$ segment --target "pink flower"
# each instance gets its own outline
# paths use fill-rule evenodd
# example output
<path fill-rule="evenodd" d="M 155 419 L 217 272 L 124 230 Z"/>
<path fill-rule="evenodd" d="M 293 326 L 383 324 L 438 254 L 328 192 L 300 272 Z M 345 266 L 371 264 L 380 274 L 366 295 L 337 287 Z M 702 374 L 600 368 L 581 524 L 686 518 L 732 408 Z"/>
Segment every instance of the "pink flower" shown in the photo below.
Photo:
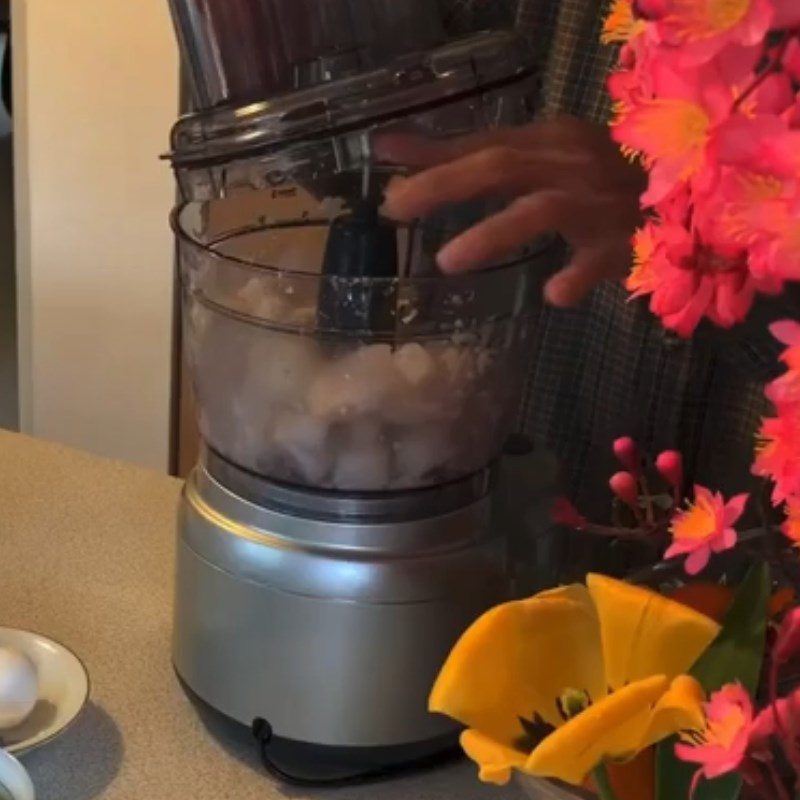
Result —
<path fill-rule="evenodd" d="M 800 27 L 800 5 L 798 5 L 797 0 L 772 0 L 774 8 L 774 17 L 772 23 L 773 27 L 777 29 L 785 29 Z"/>
<path fill-rule="evenodd" d="M 749 250 L 748 267 L 755 280 L 777 282 L 775 288 L 780 289 L 784 280 L 800 280 L 800 132 L 791 129 L 787 120 L 779 116 L 766 114 L 750 118 L 736 116 L 725 122 L 715 133 L 710 149 L 719 165 L 714 193 L 705 198 L 698 216 L 706 231 L 715 229 L 719 239 L 731 246 L 745 247 Z"/>
<path fill-rule="evenodd" d="M 609 482 L 610 487 L 613 493 L 624 503 L 637 512 L 639 511 L 639 492 L 636 478 L 632 473 L 623 471 L 615 474 Z"/>
<path fill-rule="evenodd" d="M 607 81 L 607 87 L 609 94 L 616 104 L 618 109 L 630 108 L 654 96 L 654 85 L 652 67 L 659 54 L 645 24 L 640 20 L 635 34 L 630 36 L 621 47 L 616 70 L 611 73 Z M 606 38 L 611 42 L 610 33 Z"/>
<path fill-rule="evenodd" d="M 616 457 L 625 469 L 635 474 L 639 472 L 641 468 L 641 458 L 638 447 L 632 438 L 628 437 L 623 437 L 616 439 L 613 445 L 613 450 Z"/>
<path fill-rule="evenodd" d="M 800 497 L 800 420 L 800 408 L 790 405 L 778 408 L 778 416 L 765 419 L 759 432 L 759 442 L 752 471 L 756 476 L 770 478 L 774 483 L 772 499 L 776 506 L 793 497 Z"/>
<path fill-rule="evenodd" d="M 765 392 L 767 397 L 777 410 L 778 417 L 786 417 L 795 413 L 800 407 L 800 323 L 790 320 L 774 323 L 769 329 L 776 339 L 788 347 L 781 355 L 781 360 L 788 366 L 788 371 L 778 379 L 767 385 Z"/>
<path fill-rule="evenodd" d="M 729 116 L 734 100 L 734 91 L 730 82 L 722 75 L 718 64 L 686 70 L 671 62 L 669 54 L 658 53 L 648 68 L 652 89 L 652 97 L 629 98 L 629 104 L 621 103 L 612 130 L 614 137 L 629 154 L 641 154 L 650 169 L 650 185 L 642 200 L 644 204 L 655 205 L 681 184 L 690 180 L 701 171 L 705 164 L 707 146 L 715 126 Z"/>
<path fill-rule="evenodd" d="M 692 784 L 693 794 L 702 778 L 710 780 L 738 770 L 746 758 L 754 715 L 753 703 L 745 689 L 740 684 L 729 684 L 713 694 L 705 706 L 706 718 L 706 728 L 699 735 L 684 737 L 684 742 L 675 746 L 676 756 L 683 761 L 700 765 Z"/>
<path fill-rule="evenodd" d="M 800 607 L 796 607 L 789 612 L 781 623 L 773 650 L 773 657 L 778 664 L 784 664 L 800 655 Z"/>
<path fill-rule="evenodd" d="M 773 22 L 774 13 L 770 0 L 637 0 L 637 8 L 642 15 L 653 22 L 656 35 L 663 43 L 680 51 L 680 56 L 686 65 L 707 62 L 731 45 L 756 45 L 761 43 Z"/>
<path fill-rule="evenodd" d="M 783 68 L 788 75 L 796 81 L 800 81 L 800 40 L 794 37 L 789 44 L 782 60 L 782 64 Z"/>
<path fill-rule="evenodd" d="M 791 129 L 794 130 L 800 129 L 800 95 L 799 95 L 793 107 L 788 110 L 783 116 L 783 117 Z"/>
<path fill-rule="evenodd" d="M 766 387 L 765 394 L 776 409 L 776 416 L 764 420 L 760 432 L 753 472 L 757 475 L 770 478 L 775 484 L 772 501 L 777 505 L 789 500 L 788 517 L 782 529 L 788 538 L 800 544 L 800 323 L 793 320 L 786 320 L 771 325 L 770 330 L 776 339 L 787 346 L 780 359 L 789 367 L 786 373 Z"/>
<path fill-rule="evenodd" d="M 681 453 L 674 451 L 667 451 L 658 456 L 656 463 L 656 467 L 661 476 L 665 479 L 670 486 L 674 488 L 680 488 L 683 483 L 683 461 Z"/>
<path fill-rule="evenodd" d="M 556 500 L 551 510 L 551 518 L 554 523 L 579 530 L 583 529 L 587 525 L 587 520 L 582 516 L 571 502 L 565 498 L 561 497 Z"/>
<path fill-rule="evenodd" d="M 777 72 L 764 79 L 751 97 L 744 100 L 742 110 L 747 114 L 774 114 L 779 115 L 785 112 L 793 105 L 795 98 L 795 93 L 790 76 L 784 72 Z"/>
<path fill-rule="evenodd" d="M 717 325 L 729 329 L 745 319 L 753 303 L 757 291 L 774 294 L 777 290 L 768 280 L 757 281 L 747 268 L 747 263 L 741 256 L 728 260 L 710 248 L 700 251 L 699 258 L 708 263 L 703 280 L 711 284 L 713 288 L 713 295 L 706 312 L 706 316 Z"/>
<path fill-rule="evenodd" d="M 621 49 L 617 68 L 609 74 L 606 85 L 609 95 L 619 108 L 631 107 L 641 102 L 650 96 L 648 89 L 649 73 L 635 44 L 626 44 Z"/>
<path fill-rule="evenodd" d="M 778 341 L 787 346 L 787 350 L 782 354 L 781 359 L 788 367 L 792 371 L 800 372 L 800 322 L 792 320 L 786 320 L 774 323 L 770 327 L 770 332 Z"/>
<path fill-rule="evenodd" d="M 712 553 L 719 553 L 734 547 L 738 539 L 734 525 L 742 515 L 748 498 L 748 494 L 739 494 L 726 503 L 721 493 L 714 493 L 701 486 L 696 486 L 694 503 L 685 510 L 677 512 L 672 521 L 671 530 L 673 542 L 664 554 L 666 559 L 688 554 L 685 564 L 686 572 L 690 575 L 698 575 L 707 565 Z"/>
<path fill-rule="evenodd" d="M 797 137 L 781 116 L 773 113 L 754 113 L 748 114 L 735 114 L 726 119 L 714 132 L 711 157 L 722 166 L 737 167 L 748 172 L 787 178 L 793 178 L 799 158 L 794 150 Z"/>
<path fill-rule="evenodd" d="M 786 203 L 764 203 L 760 211 L 765 214 L 770 208 L 773 213 L 770 224 L 764 228 L 764 238 L 751 246 L 751 270 L 756 277 L 775 277 L 781 280 L 800 281 L 800 217 L 795 214 Z"/>
<path fill-rule="evenodd" d="M 800 719 L 800 688 L 789 696 L 778 700 L 774 703 L 769 705 L 758 713 L 750 729 L 748 750 L 754 753 L 769 753 L 771 740 L 785 732 L 793 733 L 800 740 L 800 729 L 797 724 Z M 793 743 L 796 748 L 797 743 Z"/>
<path fill-rule="evenodd" d="M 766 386 L 765 393 L 766 397 L 775 407 L 780 415 L 784 416 L 791 413 L 793 408 L 800 408 L 800 372 L 791 370 Z"/>
<path fill-rule="evenodd" d="M 746 317 L 757 291 L 772 290 L 770 281 L 755 279 L 750 273 L 744 251 L 729 257 L 706 245 L 680 223 L 667 221 L 656 222 L 651 220 L 634 237 L 634 267 L 625 284 L 634 297 L 650 295 L 650 310 L 661 318 L 664 325 L 683 336 L 690 336 L 705 316 L 722 327 L 730 327 Z"/>
<path fill-rule="evenodd" d="M 609 74 L 606 84 L 607 90 L 611 98 L 616 102 L 623 105 L 631 105 L 639 102 L 641 95 L 641 84 L 637 71 L 632 63 L 628 68 L 619 68 Z M 625 53 L 626 48 L 623 48 L 621 52 Z"/>

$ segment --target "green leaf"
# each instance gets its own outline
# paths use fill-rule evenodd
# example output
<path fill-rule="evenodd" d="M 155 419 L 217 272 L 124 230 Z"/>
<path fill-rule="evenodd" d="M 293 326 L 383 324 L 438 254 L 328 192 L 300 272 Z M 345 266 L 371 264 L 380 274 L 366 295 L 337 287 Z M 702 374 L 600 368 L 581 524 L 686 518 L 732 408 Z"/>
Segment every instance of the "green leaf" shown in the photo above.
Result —
<path fill-rule="evenodd" d="M 680 761 L 674 756 L 674 745 L 677 739 L 673 738 L 661 743 L 657 748 L 656 763 L 656 800 L 690 800 L 690 788 L 697 766 Z M 735 800 L 739 798 L 742 786 L 741 778 L 735 773 L 710 781 L 702 780 L 691 800 Z"/>
<path fill-rule="evenodd" d="M 715 691 L 728 683 L 739 682 L 753 695 L 757 691 L 763 663 L 771 585 L 769 568 L 765 563 L 754 565 L 737 591 L 734 602 L 725 620 L 720 635 L 693 668 L 691 672 L 708 692 Z"/>
<path fill-rule="evenodd" d="M 725 620 L 719 636 L 691 671 L 709 694 L 732 682 L 740 682 L 752 695 L 757 690 L 763 661 L 771 585 L 769 569 L 765 563 L 753 566 L 737 591 L 734 602 Z M 674 754 L 675 738 L 663 742 L 658 748 L 656 775 L 656 800 L 688 800 L 691 781 L 697 766 L 679 761 Z M 741 792 L 741 781 L 738 775 L 729 775 L 713 781 L 701 781 L 693 800 L 735 800 Z"/>

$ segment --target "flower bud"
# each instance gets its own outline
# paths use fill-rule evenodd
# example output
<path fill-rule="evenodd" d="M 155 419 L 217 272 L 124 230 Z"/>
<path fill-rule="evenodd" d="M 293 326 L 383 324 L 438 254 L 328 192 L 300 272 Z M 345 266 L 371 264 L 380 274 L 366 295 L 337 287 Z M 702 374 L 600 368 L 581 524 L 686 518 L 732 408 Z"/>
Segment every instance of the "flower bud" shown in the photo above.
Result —
<path fill-rule="evenodd" d="M 613 445 L 613 450 L 616 457 L 622 466 L 627 470 L 635 474 L 639 473 L 641 464 L 639 450 L 633 439 L 629 437 L 623 437 L 616 440 Z"/>
<path fill-rule="evenodd" d="M 609 483 L 611 490 L 620 500 L 633 509 L 638 512 L 639 510 L 639 494 L 637 481 L 634 475 L 629 472 L 619 472 L 612 477 Z"/>
<path fill-rule="evenodd" d="M 684 477 L 683 472 L 683 462 L 682 455 L 676 451 L 667 451 L 658 456 L 656 463 L 656 467 L 659 473 L 673 489 L 682 487 Z"/>

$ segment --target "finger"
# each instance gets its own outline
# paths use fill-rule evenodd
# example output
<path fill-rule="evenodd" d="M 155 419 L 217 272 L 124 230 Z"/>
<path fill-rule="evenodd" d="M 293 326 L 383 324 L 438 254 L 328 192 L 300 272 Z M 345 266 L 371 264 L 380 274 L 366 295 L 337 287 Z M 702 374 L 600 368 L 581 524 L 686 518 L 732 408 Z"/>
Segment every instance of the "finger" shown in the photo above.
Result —
<path fill-rule="evenodd" d="M 502 211 L 492 216 L 455 238 L 442 248 L 437 257 L 438 263 L 443 272 L 459 272 L 478 268 L 513 256 L 524 246 L 540 235 L 561 229 L 571 206 L 568 194 L 557 191 L 546 191 L 520 198 Z"/>
<path fill-rule="evenodd" d="M 551 120 L 538 122 L 516 127 L 504 127 L 467 136 L 445 139 L 438 139 L 418 133 L 384 132 L 376 134 L 373 143 L 373 153 L 380 163 L 396 164 L 414 168 L 425 168 L 457 159 L 481 150 L 493 147 L 507 147 L 531 150 L 542 148 L 574 148 L 586 144 L 591 135 L 586 123 L 569 117 L 561 117 Z"/>
<path fill-rule="evenodd" d="M 407 179 L 390 184 L 386 189 L 384 211 L 387 216 L 404 221 L 426 216 L 441 207 L 484 197 L 513 198 L 543 187 L 571 188 L 580 192 L 586 176 L 590 173 L 591 159 L 588 155 L 553 151 L 534 154 L 506 147 L 497 147 L 487 149 L 427 170 Z"/>
<path fill-rule="evenodd" d="M 602 282 L 609 279 L 621 279 L 627 272 L 630 265 L 630 253 L 617 246 L 600 245 L 580 248 L 575 252 L 571 261 L 566 267 L 548 280 L 544 288 L 544 295 L 547 302 L 556 307 L 563 308 L 573 307 L 579 304 L 589 292 Z"/>
<path fill-rule="evenodd" d="M 399 165 L 414 168 L 425 168 L 446 162 L 465 155 L 469 150 L 468 138 L 448 139 L 439 139 L 412 133 L 389 133 L 376 135 L 373 144 L 373 155 L 379 163 Z"/>

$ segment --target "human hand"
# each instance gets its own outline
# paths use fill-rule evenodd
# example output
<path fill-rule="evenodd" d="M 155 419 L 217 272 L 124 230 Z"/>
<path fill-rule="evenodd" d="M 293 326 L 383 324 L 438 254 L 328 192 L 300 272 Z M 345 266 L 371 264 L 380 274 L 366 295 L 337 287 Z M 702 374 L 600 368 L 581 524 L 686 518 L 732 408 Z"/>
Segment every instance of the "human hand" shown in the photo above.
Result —
<path fill-rule="evenodd" d="M 442 248 L 437 257 L 441 270 L 452 273 L 473 269 L 512 255 L 542 233 L 558 231 L 573 249 L 571 262 L 545 283 L 545 298 L 553 305 L 564 307 L 577 304 L 591 288 L 604 279 L 624 277 L 631 265 L 630 239 L 640 220 L 639 197 L 646 184 L 645 172 L 625 159 L 604 128 L 574 118 L 564 117 L 519 128 L 506 128 L 456 140 L 436 141 L 414 135 L 386 134 L 375 141 L 375 153 L 381 162 L 400 164 L 421 170 L 411 177 L 395 179 L 388 187 L 383 212 L 397 221 L 409 221 L 430 214 L 442 206 L 487 197 L 510 199 L 510 205 L 454 238 Z"/>

